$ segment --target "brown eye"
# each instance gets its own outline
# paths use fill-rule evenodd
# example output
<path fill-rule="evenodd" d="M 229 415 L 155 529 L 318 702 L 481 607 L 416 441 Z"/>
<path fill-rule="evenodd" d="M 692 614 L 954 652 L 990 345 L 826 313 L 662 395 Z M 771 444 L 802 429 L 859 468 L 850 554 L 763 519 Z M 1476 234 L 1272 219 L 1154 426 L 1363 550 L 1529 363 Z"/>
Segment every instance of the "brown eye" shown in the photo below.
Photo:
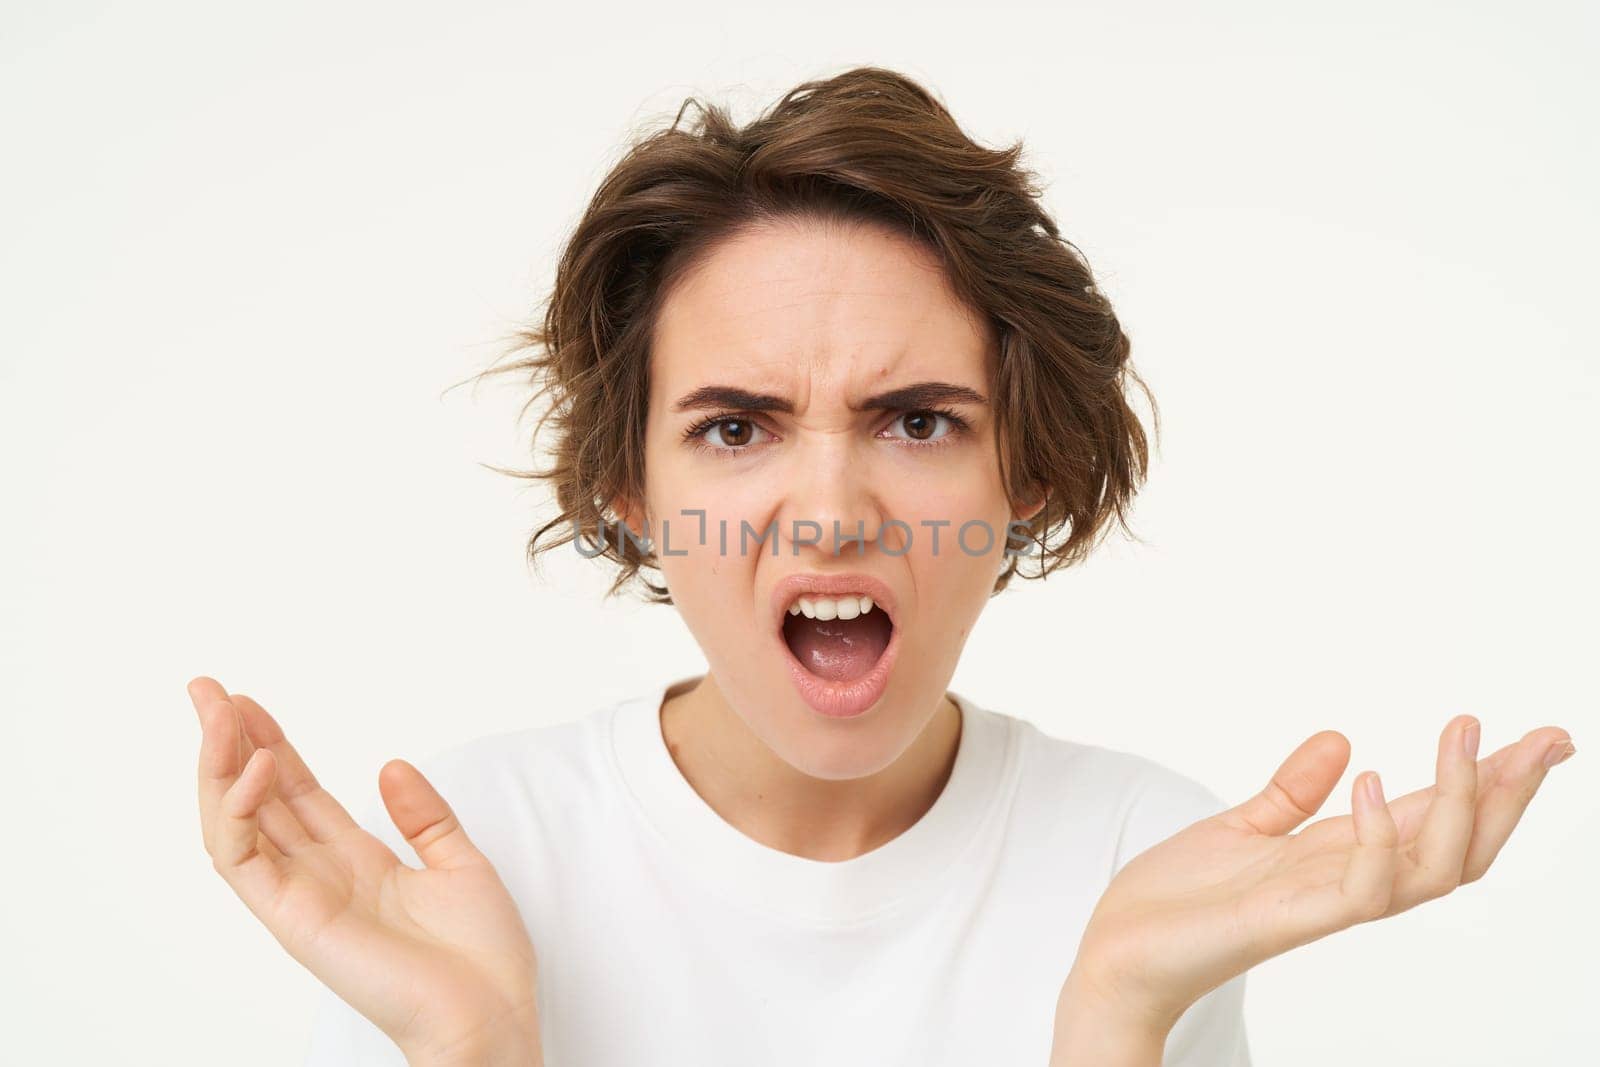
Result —
<path fill-rule="evenodd" d="M 723 419 L 706 428 L 706 442 L 718 448 L 738 448 L 749 444 L 755 430 L 754 424 L 748 420 L 738 419 Z"/>
<path fill-rule="evenodd" d="M 961 421 L 954 416 L 934 410 L 921 410 L 906 413 L 896 418 L 890 427 L 890 436 L 918 443 L 935 443 L 961 428 Z"/>
<path fill-rule="evenodd" d="M 936 428 L 936 416 L 928 412 L 915 412 L 904 416 L 904 423 L 909 436 L 914 439 L 921 440 L 926 439 L 933 434 Z"/>

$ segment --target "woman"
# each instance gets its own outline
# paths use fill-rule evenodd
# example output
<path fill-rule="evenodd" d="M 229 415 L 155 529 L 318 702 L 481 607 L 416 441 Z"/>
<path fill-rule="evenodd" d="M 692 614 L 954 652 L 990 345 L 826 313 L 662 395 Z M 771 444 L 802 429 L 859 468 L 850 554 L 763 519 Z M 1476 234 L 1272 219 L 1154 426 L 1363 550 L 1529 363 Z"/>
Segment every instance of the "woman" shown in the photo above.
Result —
<path fill-rule="evenodd" d="M 1441 732 L 1433 787 L 1386 803 L 1374 772 L 1355 777 L 1351 815 L 1312 822 L 1349 762 L 1347 740 L 1328 730 L 1297 747 L 1258 795 L 1231 809 L 1188 778 L 1137 756 L 1058 739 L 946 689 L 979 612 L 1031 556 L 1036 576 L 1073 563 L 1122 517 L 1146 470 L 1146 436 L 1127 400 L 1129 342 L 1086 266 L 1043 211 L 1019 150 L 976 146 L 926 90 L 889 70 L 864 68 L 800 87 L 743 129 L 716 109 L 640 142 L 604 181 L 564 252 L 543 324 L 514 365 L 551 398 L 553 481 L 561 513 L 532 537 L 532 554 L 566 544 L 619 565 L 615 590 L 636 579 L 682 614 L 710 668 L 566 724 L 477 739 L 418 768 L 394 759 L 379 774 L 385 814 L 358 821 L 324 791 L 264 708 L 204 677 L 189 686 L 203 729 L 199 782 L 203 833 L 217 870 L 282 944 L 332 991 L 312 1048 L 312 1063 L 523 1064 L 1248 1064 L 1242 1020 L 1243 974 L 1255 963 L 1356 923 L 1397 913 L 1483 875 L 1550 767 L 1574 752 L 1566 731 L 1546 726 L 1480 761 L 1476 720 L 1457 716 Z"/>

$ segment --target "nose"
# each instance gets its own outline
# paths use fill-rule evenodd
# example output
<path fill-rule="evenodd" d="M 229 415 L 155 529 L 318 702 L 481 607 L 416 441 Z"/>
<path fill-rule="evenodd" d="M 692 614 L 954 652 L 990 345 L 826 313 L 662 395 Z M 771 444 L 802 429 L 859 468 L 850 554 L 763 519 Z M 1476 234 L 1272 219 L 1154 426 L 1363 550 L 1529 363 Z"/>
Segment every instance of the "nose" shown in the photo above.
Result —
<path fill-rule="evenodd" d="M 874 555 L 881 547 L 878 541 L 885 518 L 873 465 L 854 433 L 811 433 L 792 454 L 783 506 L 779 514 L 780 541 L 787 542 L 782 551 L 800 559 L 847 560 Z"/>

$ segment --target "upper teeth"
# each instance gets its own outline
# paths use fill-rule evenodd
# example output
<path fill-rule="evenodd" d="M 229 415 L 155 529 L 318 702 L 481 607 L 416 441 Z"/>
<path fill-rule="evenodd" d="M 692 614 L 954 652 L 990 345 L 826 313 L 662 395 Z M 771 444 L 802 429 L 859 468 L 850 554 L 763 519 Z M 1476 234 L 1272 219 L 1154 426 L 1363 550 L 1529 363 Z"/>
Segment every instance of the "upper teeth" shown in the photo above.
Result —
<path fill-rule="evenodd" d="M 850 620 L 871 611 L 874 601 L 867 595 L 850 595 L 842 597 L 800 597 L 787 609 L 790 616 L 803 614 L 807 617 L 824 621 L 838 619 Z"/>

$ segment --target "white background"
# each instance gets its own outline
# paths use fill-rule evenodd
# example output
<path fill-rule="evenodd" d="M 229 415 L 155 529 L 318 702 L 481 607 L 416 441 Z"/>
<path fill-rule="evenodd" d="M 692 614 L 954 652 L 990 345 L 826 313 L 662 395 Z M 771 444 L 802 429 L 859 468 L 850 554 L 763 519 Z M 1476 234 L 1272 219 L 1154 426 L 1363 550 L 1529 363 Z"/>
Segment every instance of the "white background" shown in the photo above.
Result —
<path fill-rule="evenodd" d="M 196 724 L 183 683 L 206 672 L 272 707 L 328 785 L 353 806 L 374 798 L 376 768 L 495 730 L 567 719 L 704 664 L 672 609 L 601 600 L 603 573 L 566 551 L 533 576 L 521 555 L 543 497 L 479 464 L 526 462 L 519 391 L 446 387 L 485 366 L 540 296 L 563 238 L 625 141 L 699 93 L 748 118 L 796 82 L 875 62 L 924 80 L 986 144 L 1023 138 L 1056 214 L 1117 304 L 1164 414 L 1160 457 L 1134 515 L 1143 543 L 1113 541 L 1085 566 L 998 597 L 971 640 L 952 688 L 1067 737 L 1144 752 L 1241 801 L 1310 732 L 1338 727 L 1394 795 L 1427 783 L 1437 730 L 1464 710 L 1483 718 L 1485 752 L 1549 722 L 1571 729 L 1580 753 L 1553 774 L 1490 876 L 1446 899 L 1295 952 L 1252 972 L 1247 1015 L 1259 1064 L 1571 1064 L 1596 1047 L 1598 730 L 1595 677 L 1596 403 L 1596 14 L 1591 4 L 1050 5 L 584 4 L 557 8 L 420 5 L 11 4 L 0 32 L 0 448 L 5 458 L 0 558 L 5 1059 L 19 1063 L 289 1064 L 307 1037 L 314 985 L 211 872 L 194 814 Z M 1328 811 L 1347 811 L 1348 775 Z"/>

